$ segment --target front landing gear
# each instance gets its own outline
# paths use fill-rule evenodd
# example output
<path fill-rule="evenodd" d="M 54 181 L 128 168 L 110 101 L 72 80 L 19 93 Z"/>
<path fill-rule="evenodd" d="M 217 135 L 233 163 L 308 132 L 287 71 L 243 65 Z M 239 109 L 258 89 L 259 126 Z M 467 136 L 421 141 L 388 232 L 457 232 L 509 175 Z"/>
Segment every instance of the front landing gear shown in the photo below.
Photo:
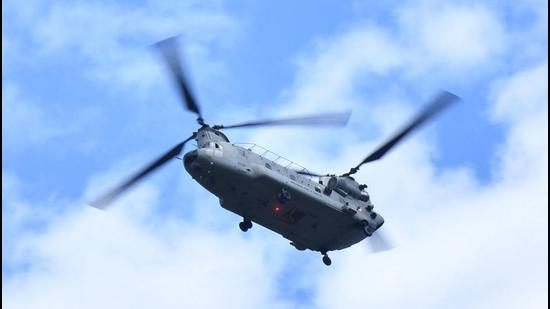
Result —
<path fill-rule="evenodd" d="M 250 219 L 243 219 L 243 221 L 239 223 L 239 228 L 242 230 L 240 231 L 247 232 L 251 227 L 252 229 L 252 223 Z"/>
<path fill-rule="evenodd" d="M 327 254 L 326 251 L 324 252 L 320 252 L 323 254 L 323 258 L 322 259 L 323 263 L 327 266 L 330 266 L 331 264 L 331 260 Z"/>

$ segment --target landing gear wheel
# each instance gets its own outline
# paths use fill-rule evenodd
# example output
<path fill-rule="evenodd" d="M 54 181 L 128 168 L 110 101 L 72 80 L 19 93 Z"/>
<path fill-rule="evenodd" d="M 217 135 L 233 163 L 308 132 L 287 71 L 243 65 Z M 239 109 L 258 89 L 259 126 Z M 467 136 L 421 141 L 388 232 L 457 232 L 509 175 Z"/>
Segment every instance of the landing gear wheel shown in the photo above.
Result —
<path fill-rule="evenodd" d="M 330 266 L 331 264 L 331 260 L 328 256 L 328 255 L 325 254 L 322 259 L 323 263 L 327 266 Z"/>
<path fill-rule="evenodd" d="M 250 219 L 244 219 L 243 221 L 239 223 L 239 228 L 244 232 L 248 231 L 251 227 L 252 229 L 252 223 Z"/>

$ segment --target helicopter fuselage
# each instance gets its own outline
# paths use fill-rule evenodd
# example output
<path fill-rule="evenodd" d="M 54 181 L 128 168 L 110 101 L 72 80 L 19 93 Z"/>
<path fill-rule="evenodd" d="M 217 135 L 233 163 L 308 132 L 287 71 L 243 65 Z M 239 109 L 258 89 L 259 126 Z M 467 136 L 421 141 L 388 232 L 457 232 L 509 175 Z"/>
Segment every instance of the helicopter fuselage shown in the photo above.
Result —
<path fill-rule="evenodd" d="M 253 146 L 245 147 L 230 143 L 223 133 L 208 127 L 203 127 L 196 133 L 197 149 L 186 153 L 183 161 L 186 170 L 199 184 L 219 198 L 222 207 L 281 235 L 290 241 L 293 246 L 300 250 L 308 249 L 323 252 L 343 249 L 359 242 L 370 235 L 384 223 L 383 217 L 373 212 L 371 200 L 362 200 L 342 190 L 327 188 L 330 177 L 323 177 L 317 182 L 306 176 L 300 174 L 288 164 L 283 166 L 266 156 L 253 151 Z M 347 182 L 358 184 L 350 178 Z"/>
<path fill-rule="evenodd" d="M 120 195 L 181 153 L 188 142 L 194 139 L 197 143 L 197 149 L 186 153 L 183 161 L 186 170 L 198 183 L 219 198 L 221 206 L 243 217 L 239 227 L 244 232 L 251 228 L 253 221 L 289 239 L 298 250 L 310 249 L 322 253 L 325 266 L 332 263 L 326 251 L 344 249 L 372 235 L 384 224 L 384 219 L 374 211 L 365 185 L 360 184 L 352 177 L 363 165 L 380 159 L 412 132 L 460 98 L 449 91 L 440 91 L 428 105 L 402 129 L 344 174 L 320 176 L 303 168 L 296 170 L 293 162 L 281 165 L 280 156 L 275 155 L 275 159 L 268 158 L 265 154 L 274 154 L 264 148 L 262 153 L 255 153 L 256 145 L 249 147 L 231 143 L 220 130 L 272 126 L 316 126 L 320 125 L 345 126 L 351 117 L 350 111 L 307 115 L 296 117 L 255 120 L 227 125 L 222 124 L 211 126 L 203 119 L 200 106 L 192 93 L 181 65 L 176 37 L 172 37 L 154 44 L 159 50 L 172 76 L 185 108 L 196 115 L 200 129 L 176 145 L 120 184 L 93 201 L 90 205 L 103 210 Z M 386 250 L 390 248 L 378 231 L 376 235 Z"/>

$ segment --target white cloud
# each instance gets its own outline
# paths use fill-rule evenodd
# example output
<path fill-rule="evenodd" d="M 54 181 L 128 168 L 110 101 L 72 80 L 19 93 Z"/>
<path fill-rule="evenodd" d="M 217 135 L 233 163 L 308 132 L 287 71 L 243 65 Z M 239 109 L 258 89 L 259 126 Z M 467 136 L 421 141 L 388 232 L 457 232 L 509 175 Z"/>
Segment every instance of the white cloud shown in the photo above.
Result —
<path fill-rule="evenodd" d="M 540 175 L 540 169 L 548 166 L 548 158 L 540 155 L 548 153 L 548 129 L 542 129 L 548 122 L 548 74 L 547 61 L 533 67 L 498 81 L 493 88 L 493 98 L 495 102 L 492 112 L 495 121 L 500 121 L 511 125 L 508 139 L 500 155 L 502 166 L 498 176 L 507 179 L 522 179 Z"/>
<path fill-rule="evenodd" d="M 548 70 L 547 63 L 543 63 L 532 68 L 515 74 L 509 77 L 504 79 L 495 85 L 495 104 L 493 109 L 493 113 L 496 120 L 512 122 L 517 119 L 523 119 L 542 114 L 546 107 L 540 103 L 548 100 Z"/>
<path fill-rule="evenodd" d="M 66 205 L 66 201 L 54 193 L 38 202 L 25 199 L 26 188 L 24 183 L 16 175 L 4 170 L 2 172 L 2 249 L 3 281 L 5 277 L 4 269 L 16 272 L 24 268 L 35 254 L 34 250 L 26 250 L 30 248 L 21 248 L 19 241 L 44 228 Z"/>
<path fill-rule="evenodd" d="M 162 67 L 152 54 L 150 45 L 169 36 L 183 34 L 183 40 L 191 62 L 202 69 L 196 77 L 199 81 L 222 73 L 221 63 L 215 60 L 210 53 L 215 45 L 218 49 L 230 46 L 238 33 L 238 21 L 224 12 L 222 4 L 213 2 L 207 4 L 200 1 L 188 1 L 150 2 L 141 7 L 94 1 L 95 2 L 55 2 L 50 5 L 22 3 L 11 3 L 9 7 L 14 15 L 15 26 L 29 38 L 26 56 L 32 61 L 59 56 L 71 61 L 84 64 L 81 74 L 92 77 L 109 85 L 109 91 L 122 89 L 134 94 L 136 98 L 147 98 L 156 93 L 158 87 L 166 84 L 166 78 L 161 72 Z"/>
<path fill-rule="evenodd" d="M 297 60 L 298 68 L 298 74 L 294 86 L 294 95 L 293 100 L 297 101 L 302 108 L 309 102 L 310 107 L 338 105 L 343 106 L 349 106 L 348 95 L 353 88 L 356 80 L 363 75 L 367 74 L 386 75 L 402 63 L 403 59 L 398 46 L 388 33 L 374 27 L 367 27 L 352 30 L 331 40 L 322 40 L 317 42 L 312 52 L 323 51 L 311 59 L 311 53 L 303 55 Z"/>
<path fill-rule="evenodd" d="M 307 261 L 316 264 L 297 271 L 295 280 L 307 288 L 313 288 L 313 308 L 379 307 L 384 308 L 507 308 L 547 306 L 548 158 L 547 129 L 547 61 L 535 67 L 504 77 L 494 84 L 491 99 L 494 120 L 505 124 L 508 130 L 495 167 L 496 181 L 481 186 L 469 170 L 463 168 L 439 170 L 430 161 L 438 145 L 432 145 L 429 134 L 417 136 L 379 162 L 363 169 L 357 178 L 371 186 L 370 191 L 377 208 L 388 220 L 384 227 L 398 242 L 398 249 L 372 256 L 360 244 L 342 252 L 334 252 L 334 263 L 328 270 L 314 257 Z M 302 300 L 281 301 L 277 282 L 294 251 L 278 236 L 260 229 L 241 237 L 235 227 L 224 226 L 213 229 L 211 223 L 224 212 L 210 200 L 203 204 L 202 196 L 183 202 L 192 207 L 201 207 L 198 220 L 192 222 L 174 219 L 148 220 L 150 214 L 155 213 L 162 186 L 148 184 L 134 191 L 109 212 L 77 207 L 58 216 L 41 235 L 22 238 L 17 245 L 33 254 L 35 268 L 3 283 L 3 306 L 21 308 L 49 305 L 54 308 L 91 307 L 293 307 L 300 306 Z M 298 113 L 333 107 L 356 107 L 351 130 L 342 131 L 342 136 L 323 131 L 260 131 L 251 138 L 263 142 L 292 159 L 315 168 L 324 167 L 332 172 L 343 171 L 362 156 L 363 152 L 374 147 L 412 112 L 407 92 L 397 86 L 362 92 L 355 84 L 367 77 L 381 78 L 393 73 L 407 74 L 419 68 L 426 77 L 434 71 L 433 66 L 411 68 L 410 63 L 442 63 L 450 60 L 444 50 L 454 47 L 455 42 L 424 40 L 417 50 L 379 27 L 362 25 L 358 28 L 320 42 L 299 59 L 296 82 L 282 95 L 287 101 L 276 108 Z M 470 12 L 466 6 L 456 11 L 447 8 L 441 19 L 430 20 L 425 10 L 416 15 L 426 17 L 410 31 L 426 33 L 426 25 L 464 17 L 468 23 L 461 37 L 469 43 L 488 44 L 483 46 L 461 46 L 468 49 L 461 59 L 465 68 L 474 69 L 500 54 L 493 41 L 466 35 L 477 25 L 488 35 L 500 29 L 499 22 L 487 9 L 477 6 Z M 113 177 L 109 174 L 92 180 L 86 194 L 92 194 L 98 185 Z M 450 78 L 464 77 L 461 69 L 449 72 Z M 436 77 L 421 83 L 420 87 L 431 88 Z M 428 56 L 420 53 L 427 45 L 431 50 Z"/>
<path fill-rule="evenodd" d="M 502 52 L 506 42 L 504 30 L 502 25 L 496 16 L 487 6 L 479 5 L 465 5 L 434 2 L 436 3 L 425 3 L 420 6 L 405 6 L 400 14 L 401 29 L 406 33 L 407 37 L 412 39 L 408 43 L 416 46 L 424 61 L 420 61 L 420 67 L 424 67 L 432 61 L 432 65 L 443 65 L 447 66 L 446 70 L 467 70 L 475 66 L 483 64 L 492 60 Z"/>
<path fill-rule="evenodd" d="M 141 6 L 136 6 L 97 1 L 87 2 L 73 2 L 7 1 L 5 13 L 9 31 L 3 31 L 3 61 L 11 63 L 3 72 L 3 130 L 6 134 L 6 144 L 9 149 L 27 150 L 31 147 L 42 146 L 64 150 L 69 146 L 84 153 L 98 152 L 100 130 L 93 130 L 99 125 L 104 129 L 109 126 L 107 116 L 116 111 L 113 105 L 132 103 L 132 111 L 124 113 L 132 127 L 117 125 L 116 129 L 150 131 L 147 125 L 159 118 L 149 117 L 150 106 L 146 117 L 135 103 L 156 104 L 156 111 L 164 116 L 172 110 L 157 105 L 165 104 L 171 108 L 180 108 L 172 101 L 178 98 L 170 86 L 172 81 L 164 73 L 164 67 L 150 46 L 154 42 L 172 35 L 183 34 L 182 42 L 189 57 L 189 62 L 202 69 L 195 76 L 199 86 L 201 81 L 224 74 L 224 67 L 213 52 L 228 49 L 239 34 L 239 23 L 234 17 L 226 13 L 222 2 L 183 1 L 151 2 Z M 63 87 L 81 87 L 95 92 L 82 99 L 69 91 L 66 101 L 51 98 L 55 91 L 62 91 Z M 45 86 L 36 88 L 26 79 L 17 79 L 30 71 L 33 76 L 40 76 L 47 70 L 48 81 L 34 81 Z M 70 139 L 86 128 L 90 134 L 84 139 L 75 140 Z M 49 86 L 59 75 L 65 85 Z M 80 106 L 76 102 L 89 102 L 89 96 L 96 98 L 92 105 Z M 81 77 L 99 81 L 99 85 L 83 83 Z M 174 121 L 165 121 L 177 128 L 181 130 L 181 123 Z M 55 63 L 55 71 L 50 65 Z"/>
<path fill-rule="evenodd" d="M 25 151 L 37 147 L 52 149 L 65 150 L 69 147 L 66 141 L 78 140 L 70 146 L 72 150 L 86 151 L 88 140 L 79 139 L 78 136 L 96 120 L 98 116 L 97 110 L 92 107 L 80 108 L 76 110 L 69 108 L 61 109 L 54 104 L 44 105 L 43 98 L 37 99 L 30 97 L 30 93 L 23 91 L 16 83 L 6 82 L 2 84 L 2 124 L 3 138 L 2 143 L 11 151 Z"/>
<path fill-rule="evenodd" d="M 462 186 L 460 178 L 452 174 L 446 183 L 429 172 L 430 167 L 425 163 L 415 164 L 415 160 L 407 162 L 406 156 L 392 156 L 391 163 L 381 162 L 379 167 L 368 170 L 392 180 L 374 179 L 370 182 L 388 189 L 384 191 L 373 190 L 373 199 L 384 203 L 384 211 L 390 206 L 400 208 L 390 213 L 386 228 L 391 230 L 395 225 L 399 226 L 400 247 L 394 251 L 370 257 L 360 248 L 354 248 L 337 263 L 337 271 L 326 274 L 319 282 L 317 305 L 322 308 L 347 308 L 360 305 L 387 308 L 444 308 L 485 307 L 516 308 L 519 303 L 537 308 L 547 305 L 547 259 L 548 205 L 547 192 L 548 180 L 547 105 L 547 83 L 529 83 L 534 73 L 545 74 L 546 63 L 535 69 L 519 73 L 501 82 L 494 106 L 498 107 L 508 102 L 509 95 L 523 92 L 538 93 L 531 102 L 525 102 L 526 110 L 537 110 L 526 117 L 521 103 L 515 105 L 521 112 L 510 115 L 510 132 L 500 155 L 505 160 L 500 168 L 505 171 L 513 169 L 516 173 L 507 173 L 495 183 L 485 187 Z"/>
<path fill-rule="evenodd" d="M 436 170 L 431 161 L 434 148 L 429 139 L 417 136 L 381 161 L 364 168 L 357 178 L 371 186 L 371 194 L 380 211 L 387 219 L 386 229 L 398 240 L 399 246 L 397 250 L 370 257 L 361 245 L 336 254 L 334 269 L 322 273 L 316 289 L 315 307 L 324 308 L 376 307 L 387 308 L 439 308 L 490 307 L 515 308 L 520 304 L 534 308 L 547 306 L 547 207 L 548 164 L 547 67 L 546 62 L 534 68 L 521 71 L 494 83 L 491 104 L 495 120 L 508 126 L 507 137 L 495 159 L 500 163 L 495 166 L 495 182 L 482 186 L 468 169 Z M 419 17 L 409 30 L 414 33 L 426 31 L 418 46 L 410 46 L 408 40 L 388 40 L 389 35 L 375 26 L 367 25 L 323 42 L 310 53 L 302 55 L 297 80 L 292 89 L 285 94 L 289 103 L 278 106 L 277 110 L 312 111 L 326 108 L 354 106 L 353 131 L 343 130 L 334 134 L 306 131 L 259 132 L 251 138 L 257 142 L 268 141 L 270 147 L 321 172 L 344 172 L 351 163 L 360 160 L 364 150 L 372 149 L 379 143 L 369 140 L 373 128 L 386 137 L 411 111 L 401 89 L 358 89 L 354 85 L 357 81 L 372 76 L 379 78 L 391 72 L 408 76 L 426 76 L 417 87 L 424 89 L 443 84 L 449 79 L 468 78 L 469 72 L 492 71 L 491 65 L 503 61 L 504 52 L 519 52 L 504 49 L 509 38 L 505 37 L 499 20 L 487 8 L 476 6 L 444 10 L 442 17 L 433 19 L 424 8 L 413 15 Z M 461 20 L 467 23 L 455 36 L 452 30 Z M 454 38 L 458 41 L 440 40 L 439 34 Z M 448 63 L 454 66 L 442 71 L 440 66 Z M 354 57 L 366 50 L 367 57 Z M 377 62 L 381 67 L 363 65 Z M 426 33 L 428 27 L 437 33 Z"/>
<path fill-rule="evenodd" d="M 3 112 L 2 119 L 2 128 L 3 132 L 9 132 L 10 143 L 19 145 L 34 144 L 44 144 L 55 138 L 65 136 L 74 131 L 74 128 L 56 122 L 50 118 L 40 105 L 25 98 L 14 84 L 10 83 L 5 83 L 2 88 L 2 108 Z"/>
<path fill-rule="evenodd" d="M 278 239 L 266 239 L 257 235 L 247 239 L 233 226 L 230 231 L 213 230 L 207 226 L 164 217 L 162 222 L 151 221 L 149 215 L 154 212 L 158 197 L 158 189 L 154 186 L 145 184 L 122 199 L 110 211 L 101 211 L 88 207 L 77 201 L 70 202 L 71 208 L 51 214 L 47 227 L 37 231 L 17 235 L 17 243 L 3 253 L 4 262 L 11 262 L 15 258 L 30 263 L 28 270 L 4 280 L 2 306 L 13 308 L 75 308 L 119 307 L 124 308 L 176 307 L 197 307 L 208 308 L 233 307 L 256 308 L 260 307 L 275 308 L 288 307 L 286 301 L 277 299 L 277 275 L 284 260 Z M 16 188 L 6 188 L 10 194 L 6 201 L 9 209 L 3 213 L 3 218 L 15 219 L 13 211 L 21 212 L 22 200 L 15 194 Z M 217 205 L 200 205 L 212 208 L 212 212 L 219 212 Z M 11 183 L 12 178 L 5 174 L 3 180 Z M 35 209 L 27 217 L 36 215 Z"/>

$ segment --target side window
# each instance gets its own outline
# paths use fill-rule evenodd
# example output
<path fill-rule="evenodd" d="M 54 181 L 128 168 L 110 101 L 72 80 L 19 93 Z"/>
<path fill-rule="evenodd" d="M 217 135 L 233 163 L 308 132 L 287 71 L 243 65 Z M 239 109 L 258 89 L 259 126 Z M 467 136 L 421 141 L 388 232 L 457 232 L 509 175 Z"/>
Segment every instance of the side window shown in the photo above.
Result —
<path fill-rule="evenodd" d="M 265 163 L 265 167 L 271 170 L 272 168 L 270 164 L 269 163 Z"/>
<path fill-rule="evenodd" d="M 296 180 L 297 179 L 295 175 L 291 174 L 290 177 L 290 179 L 294 180 L 295 182 Z"/>

